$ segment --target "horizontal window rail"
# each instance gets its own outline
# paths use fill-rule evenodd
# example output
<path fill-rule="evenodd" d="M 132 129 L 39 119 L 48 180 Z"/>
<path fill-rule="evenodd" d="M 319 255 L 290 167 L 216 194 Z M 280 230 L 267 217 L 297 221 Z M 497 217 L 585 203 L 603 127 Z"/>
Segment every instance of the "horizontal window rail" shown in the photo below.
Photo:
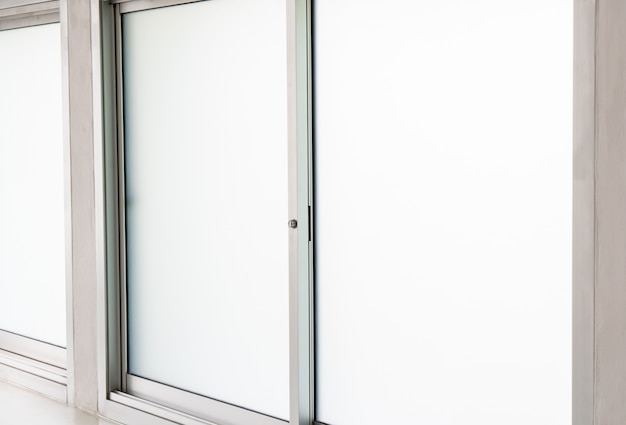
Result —
<path fill-rule="evenodd" d="M 180 412 L 186 412 L 186 416 L 217 423 L 248 423 L 258 425 L 287 425 L 286 421 L 268 416 L 220 401 L 209 398 L 129 374 L 127 378 L 127 394 Z"/>
<path fill-rule="evenodd" d="M 10 352 L 28 358 L 62 369 L 66 369 L 66 349 L 62 347 L 57 346 L 10 332 L 0 330 L 0 347 L 5 351 Z"/>
<path fill-rule="evenodd" d="M 109 3 L 114 4 L 118 4 L 120 9 L 119 8 L 121 14 L 145 10 L 178 5 L 197 2 L 202 0 L 109 0 Z"/>
<path fill-rule="evenodd" d="M 27 4 L 24 2 L 10 2 L 11 7 L 0 4 L 0 31 L 59 22 L 60 20 L 59 10 L 60 4 L 59 0 L 54 1 L 36 2 L 30 2 Z"/>

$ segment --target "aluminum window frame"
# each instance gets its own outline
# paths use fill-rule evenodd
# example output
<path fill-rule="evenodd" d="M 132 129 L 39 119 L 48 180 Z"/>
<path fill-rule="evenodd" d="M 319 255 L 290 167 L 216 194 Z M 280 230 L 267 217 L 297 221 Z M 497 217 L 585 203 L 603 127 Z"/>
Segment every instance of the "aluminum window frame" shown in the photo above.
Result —
<path fill-rule="evenodd" d="M 64 107 L 63 120 L 63 134 L 64 203 L 65 275 L 66 319 L 66 348 L 4 330 L 0 330 L 0 379 L 23 386 L 57 400 L 64 402 L 68 401 L 68 386 L 72 385 L 68 377 L 72 372 L 72 365 L 69 359 L 73 350 L 71 292 L 72 277 L 71 272 L 72 237 L 71 228 L 71 195 L 69 149 L 66 123 L 67 119 Z M 66 46 L 62 41 L 66 29 L 60 18 L 60 0 L 0 0 L 0 31 L 12 30 L 50 24 L 60 24 L 61 36 L 59 40 L 61 53 L 63 81 L 61 81 L 64 106 L 67 89 L 65 58 L 67 54 Z"/>
<path fill-rule="evenodd" d="M 99 305 L 101 309 L 99 333 L 99 412 L 105 416 L 125 423 L 160 424 L 169 421 L 184 424 L 214 423 L 274 425 L 287 424 L 311 424 L 313 411 L 313 367 L 312 248 L 310 218 L 312 208 L 311 123 L 311 49 L 310 0 L 286 0 L 288 113 L 289 217 L 297 219 L 298 227 L 289 231 L 289 313 L 290 381 L 289 422 L 135 376 L 127 374 L 126 335 L 125 262 L 123 134 L 123 103 L 121 14 L 205 0 L 97 0 L 101 39 L 94 40 L 94 49 L 102 50 L 101 56 L 94 61 L 94 67 L 102 69 L 102 89 L 103 113 L 98 123 L 103 129 L 102 139 L 95 138 L 95 161 L 97 222 L 97 246 L 101 251 L 99 257 Z"/>
<path fill-rule="evenodd" d="M 116 154 L 112 155 L 110 147 L 116 137 L 115 90 L 113 11 L 112 0 L 91 0 L 91 25 L 94 30 L 91 45 L 93 77 L 94 139 L 94 161 L 96 217 L 95 237 L 97 254 L 96 277 L 98 310 L 91 313 L 97 317 L 98 382 L 88 389 L 98 396 L 98 410 L 101 415 L 128 424 L 166 425 L 176 423 L 204 424 L 208 423 L 178 411 L 117 391 L 120 387 L 119 306 L 119 288 L 106 282 L 116 282 L 116 266 L 105 258 L 116 258 L 118 248 L 110 237 L 117 234 L 116 223 L 106 211 L 117 211 L 117 191 L 111 181 L 116 169 Z M 596 305 L 595 297 L 597 274 L 597 209 L 601 209 L 596 198 L 596 176 L 603 164 L 596 163 L 597 139 L 596 51 L 598 43 L 608 43 L 607 29 L 598 25 L 597 2 L 592 0 L 574 0 L 574 106 L 573 257 L 573 425 L 592 425 L 597 414 L 609 410 L 610 406 L 596 404 L 596 371 L 609 365 L 596 364 L 596 347 L 606 345 L 606 341 L 596 339 L 596 308 L 603 308 L 604 304 Z M 289 45 L 290 140 L 297 139 L 288 155 L 297 158 L 299 168 L 291 172 L 299 177 L 295 186 L 306 187 L 310 182 L 308 172 L 302 171 L 302 164 L 310 164 L 310 120 L 310 6 L 311 0 L 286 0 L 288 5 Z M 291 335 L 297 335 L 298 349 L 291 349 L 292 392 L 290 424 L 311 424 L 313 415 L 313 333 L 305 331 L 312 325 L 311 299 L 303 295 L 312 289 L 312 270 L 291 270 L 291 274 L 299 275 L 298 285 L 291 285 L 290 301 L 299 301 L 290 314 Z M 304 191 L 291 212 L 296 211 L 301 230 L 306 220 L 304 211 L 313 201 L 304 202 Z M 139 5 L 141 0 L 116 0 L 117 4 Z M 91 315 L 86 314 L 73 320 L 91 320 Z M 307 245 L 300 237 L 293 235 L 301 247 Z M 301 263 L 308 264 L 300 254 Z"/>

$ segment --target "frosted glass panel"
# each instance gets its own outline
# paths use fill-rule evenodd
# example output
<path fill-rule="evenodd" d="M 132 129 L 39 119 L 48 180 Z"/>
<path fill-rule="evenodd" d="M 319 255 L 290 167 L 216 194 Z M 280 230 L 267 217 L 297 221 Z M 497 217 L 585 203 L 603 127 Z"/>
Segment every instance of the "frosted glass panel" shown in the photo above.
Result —
<path fill-rule="evenodd" d="M 60 24 L 51 24 L 0 32 L 0 278 L 0 329 L 61 346 L 66 346 L 64 192 L 64 162 L 62 126 L 61 53 Z"/>
<path fill-rule="evenodd" d="M 123 15 L 123 40 L 125 130 L 126 218 L 130 373 L 273 416 L 287 419 L 289 383 L 288 304 L 288 273 L 286 83 L 286 13 L 284 0 L 216 0 Z"/>
<path fill-rule="evenodd" d="M 315 43 L 317 255 L 317 419 L 331 425 L 413 424 L 418 425 L 571 425 L 571 348 L 572 4 L 571 0 L 531 1 L 319 0 L 315 2 Z"/>

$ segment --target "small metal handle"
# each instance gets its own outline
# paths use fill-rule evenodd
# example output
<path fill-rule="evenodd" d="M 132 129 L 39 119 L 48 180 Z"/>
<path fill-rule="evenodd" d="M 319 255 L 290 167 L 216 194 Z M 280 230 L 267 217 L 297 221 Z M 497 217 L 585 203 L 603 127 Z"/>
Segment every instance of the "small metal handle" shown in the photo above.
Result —
<path fill-rule="evenodd" d="M 295 229 L 297 228 L 298 224 L 297 220 L 293 219 L 292 219 L 290 220 L 289 220 L 288 224 L 290 228 Z"/>

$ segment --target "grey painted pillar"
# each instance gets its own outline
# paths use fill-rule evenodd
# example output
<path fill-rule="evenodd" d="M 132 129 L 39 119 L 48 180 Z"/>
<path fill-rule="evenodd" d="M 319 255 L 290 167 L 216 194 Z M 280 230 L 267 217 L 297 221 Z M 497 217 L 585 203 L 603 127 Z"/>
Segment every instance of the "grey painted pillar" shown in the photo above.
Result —
<path fill-rule="evenodd" d="M 71 197 L 71 252 L 70 281 L 68 292 L 70 319 L 68 341 L 68 370 L 69 374 L 68 399 L 69 403 L 83 409 L 96 412 L 97 408 L 97 355 L 96 332 L 96 269 L 94 183 L 93 121 L 91 25 L 90 2 L 85 0 L 61 0 L 62 41 L 64 49 L 64 59 L 65 134 L 66 144 L 69 148 Z"/>
<path fill-rule="evenodd" d="M 597 0 L 596 17 L 596 101 L 595 109 L 596 181 L 595 189 L 596 229 L 595 337 L 595 425 L 626 424 L 626 42 L 626 2 L 622 0 Z"/>
<path fill-rule="evenodd" d="M 575 0 L 574 127 L 574 330 L 574 425 L 613 425 L 626 423 L 626 42 L 626 3 L 622 0 Z"/>

